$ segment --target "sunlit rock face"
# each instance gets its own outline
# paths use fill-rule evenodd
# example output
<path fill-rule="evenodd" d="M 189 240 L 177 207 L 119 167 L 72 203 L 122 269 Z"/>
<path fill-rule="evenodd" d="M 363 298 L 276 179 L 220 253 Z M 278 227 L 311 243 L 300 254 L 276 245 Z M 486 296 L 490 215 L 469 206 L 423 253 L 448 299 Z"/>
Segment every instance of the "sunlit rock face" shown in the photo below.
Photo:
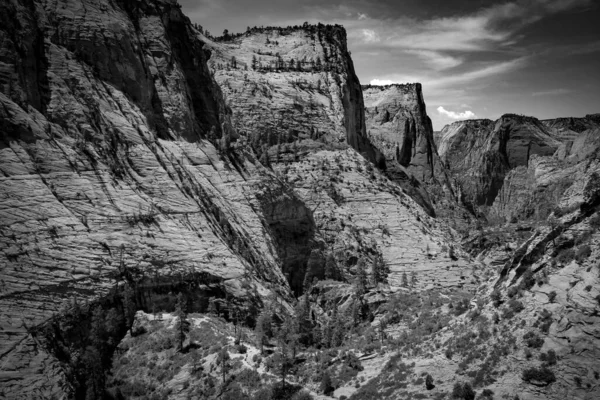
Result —
<path fill-rule="evenodd" d="M 470 214 L 460 204 L 452 186 L 447 169 L 441 162 L 435 142 L 431 120 L 427 114 L 422 85 L 418 83 L 412 84 L 395 84 L 387 86 L 363 86 L 368 136 L 373 144 L 385 155 L 388 174 L 392 179 L 400 184 L 410 193 L 413 198 L 433 215 L 449 220 L 468 219 Z"/>
<path fill-rule="evenodd" d="M 309 278 L 323 278 L 328 260 L 345 280 L 353 277 L 359 259 L 369 268 L 377 254 L 388 264 L 390 289 L 399 290 L 403 273 L 416 273 L 416 286 L 473 287 L 458 279 L 471 266 L 458 249 L 449 257 L 456 239 L 377 168 L 385 168 L 385 159 L 366 137 L 362 95 L 345 42 L 345 33 L 341 27 L 297 29 L 288 34 L 269 32 L 284 56 L 300 60 L 304 70 L 314 61 L 315 72 L 225 69 L 217 67 L 219 58 L 230 60 L 231 43 L 206 40 L 181 12 L 175 1 L 138 2 L 12 2 L 1 5 L 0 135 L 0 306 L 2 310 L 0 337 L 2 395 L 8 398 L 85 396 L 85 378 L 76 372 L 87 344 L 93 310 L 98 306 L 108 311 L 125 309 L 124 283 L 135 289 L 135 305 L 148 311 L 172 303 L 177 292 L 189 292 L 193 311 L 205 311 L 209 299 L 218 300 L 223 316 L 231 312 L 224 304 L 234 304 L 250 316 L 270 298 L 287 308 Z M 243 37 L 243 41 L 259 40 L 254 53 L 279 52 L 265 45 L 267 34 Z M 79 317 L 78 335 L 68 336 L 62 325 Z M 278 57 L 260 54 L 264 66 Z M 128 322 L 123 319 L 115 333 L 123 334 Z M 250 62 L 242 45 L 239 62 Z"/>

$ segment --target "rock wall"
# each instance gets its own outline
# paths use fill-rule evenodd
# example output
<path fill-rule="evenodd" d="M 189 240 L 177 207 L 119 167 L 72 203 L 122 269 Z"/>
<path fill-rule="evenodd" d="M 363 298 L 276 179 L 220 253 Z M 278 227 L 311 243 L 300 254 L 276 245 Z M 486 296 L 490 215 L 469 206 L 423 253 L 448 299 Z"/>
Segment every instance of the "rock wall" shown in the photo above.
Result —
<path fill-rule="evenodd" d="M 444 127 L 438 147 L 438 151 L 443 163 L 448 167 L 463 202 L 474 208 L 491 206 L 503 185 L 506 174 L 514 168 L 528 165 L 533 155 L 547 156 L 553 154 L 560 145 L 546 126 L 534 118 L 508 114 L 496 121 L 486 120 L 460 121 Z"/>
<path fill-rule="evenodd" d="M 68 396 L 74 388 L 51 349 L 44 346 L 44 338 L 36 334 L 67 301 L 96 302 L 117 285 L 148 282 L 150 276 L 186 281 L 188 276 L 198 276 L 207 284 L 218 281 L 220 294 L 258 304 L 273 291 L 286 302 L 291 298 L 288 284 L 282 272 L 276 237 L 269 230 L 259 193 L 265 185 L 276 190 L 284 183 L 243 153 L 223 154 L 206 137 L 218 145 L 228 134 L 229 112 L 206 66 L 207 51 L 174 1 L 123 3 L 65 1 L 32 3 L 14 1 L 0 5 L 0 13 L 6 22 L 0 30 L 3 65 L 0 75 L 0 172 L 0 283 L 2 317 L 0 339 L 2 395 L 7 398 Z M 297 218 L 312 223 L 308 213 Z"/>
<path fill-rule="evenodd" d="M 431 121 L 427 114 L 421 83 L 412 84 L 381 86 L 363 86 L 368 135 L 371 141 L 385 156 L 389 175 L 411 193 L 413 198 L 433 215 L 452 216 L 459 207 L 445 167 L 440 160 L 434 140 L 434 134 Z"/>
<path fill-rule="evenodd" d="M 346 33 L 343 27 L 319 24 L 299 27 L 257 29 L 229 39 L 207 40 L 213 53 L 209 63 L 226 96 L 227 104 L 233 109 L 233 123 L 239 130 L 243 141 L 248 141 L 258 154 L 268 152 L 268 162 L 281 162 L 297 156 L 297 152 L 351 147 L 378 166 L 384 169 L 385 161 L 379 151 L 373 147 L 366 136 L 363 99 L 361 88 L 346 43 Z"/>
<path fill-rule="evenodd" d="M 390 271 L 387 288 L 401 291 L 403 274 L 415 272 L 415 287 L 472 288 L 477 284 L 459 279 L 473 267 L 461 251 L 449 252 L 456 239 L 444 226 L 428 217 L 418 205 L 374 166 L 385 164 L 365 137 L 361 93 L 345 44 L 345 33 L 337 27 L 271 31 L 242 38 L 252 51 L 230 43 L 206 41 L 183 14 L 175 1 L 109 2 L 63 0 L 30 2 L 16 0 L 2 4 L 0 91 L 0 370 L 1 395 L 6 398 L 83 396 L 86 378 L 71 375 L 86 341 L 54 340 L 53 327 L 68 315 L 64 304 L 81 303 L 87 312 L 81 321 L 89 321 L 91 311 L 126 284 L 136 289 L 136 307 L 149 310 L 173 299 L 177 292 L 193 288 L 198 297 L 193 309 L 203 311 L 209 297 L 226 307 L 233 302 L 250 314 L 271 298 L 288 309 L 308 277 L 324 278 L 324 260 L 333 260 L 337 278 L 352 282 L 359 259 L 369 268 L 380 254 Z M 281 54 L 292 55 L 306 68 L 314 62 L 314 71 L 266 71 L 266 63 L 283 59 Z M 252 54 L 259 54 L 264 66 L 253 72 L 233 66 L 252 61 Z M 264 48 L 268 36 L 280 50 Z"/>

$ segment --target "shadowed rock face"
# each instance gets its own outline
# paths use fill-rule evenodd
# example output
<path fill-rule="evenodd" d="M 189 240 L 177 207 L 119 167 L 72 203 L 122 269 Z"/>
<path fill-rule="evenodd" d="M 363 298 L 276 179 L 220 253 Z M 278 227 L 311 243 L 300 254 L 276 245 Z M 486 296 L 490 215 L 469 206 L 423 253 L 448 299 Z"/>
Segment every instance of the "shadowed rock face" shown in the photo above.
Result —
<path fill-rule="evenodd" d="M 561 144 L 553 136 L 547 127 L 534 118 L 510 115 L 504 116 L 497 121 L 485 120 L 462 121 L 446 126 L 440 134 L 440 141 L 438 151 L 443 162 L 450 170 L 455 180 L 463 202 L 476 206 L 491 206 L 503 184 L 505 175 L 512 169 L 521 166 L 527 166 L 532 155 L 544 156 L 553 154 Z"/>

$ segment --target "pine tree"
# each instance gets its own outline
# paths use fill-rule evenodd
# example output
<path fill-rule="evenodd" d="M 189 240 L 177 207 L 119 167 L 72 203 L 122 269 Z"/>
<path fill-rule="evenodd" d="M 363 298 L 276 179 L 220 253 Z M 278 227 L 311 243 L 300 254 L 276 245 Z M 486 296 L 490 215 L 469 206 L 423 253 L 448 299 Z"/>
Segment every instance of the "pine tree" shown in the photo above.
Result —
<path fill-rule="evenodd" d="M 408 287 L 408 278 L 406 272 L 403 272 L 402 277 L 402 286 L 404 287 Z"/>
<path fill-rule="evenodd" d="M 136 309 L 135 293 L 128 283 L 125 283 L 124 289 L 122 294 L 123 300 L 123 307 L 124 317 L 131 334 L 131 329 L 135 317 Z"/>
<path fill-rule="evenodd" d="M 226 380 L 226 376 L 229 371 L 230 367 L 229 362 L 230 358 L 228 350 L 224 347 L 219 352 L 217 358 L 217 363 L 219 366 L 222 374 L 222 378 L 223 384 Z"/>
<path fill-rule="evenodd" d="M 385 331 L 387 327 L 387 322 L 385 318 L 382 318 L 380 321 L 378 328 L 379 336 L 380 336 L 380 340 L 382 344 L 386 337 L 386 335 Z"/>
<path fill-rule="evenodd" d="M 106 333 L 105 326 L 105 318 L 103 309 L 100 306 L 96 306 L 93 311 L 92 316 L 90 332 L 90 340 L 94 347 L 102 354 L 105 346 L 105 337 Z"/>
<path fill-rule="evenodd" d="M 368 280 L 364 264 L 366 264 L 362 258 L 358 260 L 357 266 L 356 289 L 357 294 L 360 298 L 365 294 L 367 290 Z"/>
<path fill-rule="evenodd" d="M 187 310 L 186 302 L 182 293 L 178 293 L 177 300 L 175 312 L 175 316 L 176 320 L 175 325 L 175 331 L 177 347 L 177 351 L 183 351 L 183 344 L 185 340 L 186 335 L 189 331 L 189 322 L 187 319 Z"/>
<path fill-rule="evenodd" d="M 258 344 L 256 345 L 260 346 L 261 354 L 264 349 L 264 345 L 268 338 L 272 336 L 272 315 L 270 309 L 265 309 L 258 317 L 256 323 L 255 330 L 257 338 Z"/>
<path fill-rule="evenodd" d="M 414 287 L 415 287 L 417 283 L 417 279 L 416 272 L 414 271 L 412 271 L 411 276 L 411 286 Z"/>
<path fill-rule="evenodd" d="M 389 271 L 385 263 L 381 254 L 377 254 L 374 260 L 373 267 L 373 282 L 376 286 L 379 283 L 387 283 L 387 275 Z"/>

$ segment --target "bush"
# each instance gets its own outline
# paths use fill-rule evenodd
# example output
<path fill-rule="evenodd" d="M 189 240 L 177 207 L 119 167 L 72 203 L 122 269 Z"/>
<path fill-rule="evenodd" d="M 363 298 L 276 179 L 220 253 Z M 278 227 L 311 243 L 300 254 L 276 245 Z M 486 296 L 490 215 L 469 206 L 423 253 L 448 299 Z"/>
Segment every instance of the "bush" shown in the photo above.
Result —
<path fill-rule="evenodd" d="M 499 291 L 498 290 L 495 290 L 491 293 L 490 297 L 493 303 L 494 307 L 498 308 L 497 307 L 501 304 L 501 295 Z"/>
<path fill-rule="evenodd" d="M 528 347 L 536 348 L 540 348 L 542 347 L 544 343 L 544 339 L 539 336 L 535 333 L 535 332 L 531 331 L 526 333 L 523 337 L 525 340 Z"/>
<path fill-rule="evenodd" d="M 425 381 L 426 389 L 428 390 L 432 390 L 434 387 L 435 389 L 434 381 L 431 375 L 429 374 L 427 374 Z"/>
<path fill-rule="evenodd" d="M 515 313 L 519 313 L 520 312 L 524 309 L 524 306 L 520 301 L 513 299 L 509 301 L 508 305 L 511 311 Z"/>
<path fill-rule="evenodd" d="M 322 376 L 321 380 L 320 389 L 324 394 L 328 396 L 332 394 L 335 389 L 332 382 L 331 378 L 328 372 L 325 372 Z"/>
<path fill-rule="evenodd" d="M 535 284 L 535 280 L 533 271 L 530 269 L 526 269 L 528 270 L 523 273 L 522 278 L 518 288 L 522 289 L 527 290 L 531 288 Z"/>
<path fill-rule="evenodd" d="M 494 392 L 492 390 L 488 389 L 484 389 L 481 394 L 479 398 L 484 399 L 493 399 Z"/>
<path fill-rule="evenodd" d="M 583 263 L 591 254 L 592 253 L 591 248 L 590 246 L 586 244 L 579 247 L 575 255 L 575 258 L 579 264 Z"/>
<path fill-rule="evenodd" d="M 574 259 L 575 259 L 576 254 L 574 249 L 570 248 L 571 249 L 566 249 L 560 252 L 560 253 L 557 257 L 557 261 L 564 265 L 568 264 L 569 263 Z"/>
<path fill-rule="evenodd" d="M 534 381 L 542 382 L 548 384 L 555 382 L 556 380 L 554 373 L 551 370 L 544 366 L 538 368 L 533 367 L 523 371 L 522 375 L 522 379 L 527 382 Z"/>
<path fill-rule="evenodd" d="M 550 303 L 553 303 L 557 295 L 556 291 L 553 291 L 548 294 L 548 299 Z"/>
<path fill-rule="evenodd" d="M 468 382 L 463 384 L 457 382 L 454 386 L 452 394 L 452 398 L 455 399 L 474 400 L 476 393 Z"/>
<path fill-rule="evenodd" d="M 551 366 L 551 365 L 555 365 L 557 362 L 557 358 L 556 354 L 554 350 L 550 350 L 546 353 L 542 353 L 540 356 L 540 361 L 544 361 L 544 365 Z"/>

